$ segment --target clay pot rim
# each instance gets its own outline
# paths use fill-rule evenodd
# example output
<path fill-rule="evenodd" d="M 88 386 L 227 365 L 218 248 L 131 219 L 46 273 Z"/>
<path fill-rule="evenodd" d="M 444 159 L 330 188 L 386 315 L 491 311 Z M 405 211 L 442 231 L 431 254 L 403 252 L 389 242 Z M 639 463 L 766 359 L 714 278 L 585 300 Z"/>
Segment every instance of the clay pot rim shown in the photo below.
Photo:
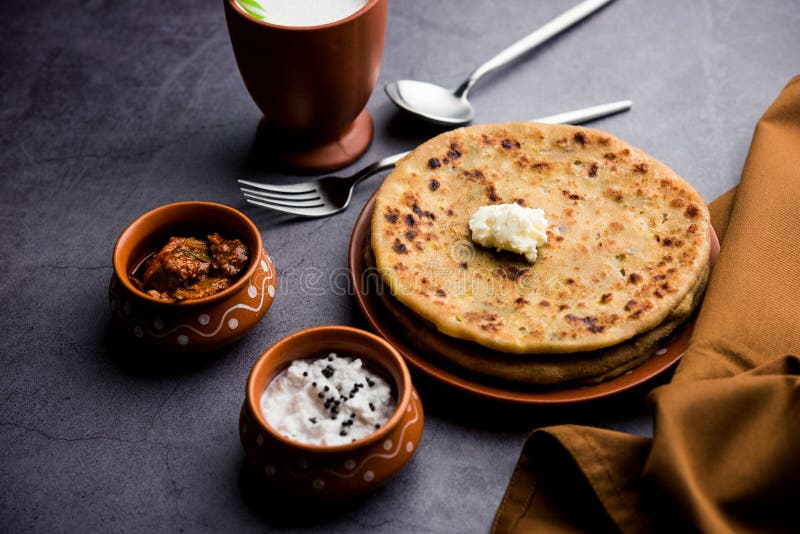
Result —
<path fill-rule="evenodd" d="M 365 12 L 370 9 L 381 0 L 368 0 L 364 6 L 349 16 L 324 24 L 312 26 L 294 26 L 280 25 L 257 19 L 247 13 L 237 4 L 236 0 L 226 0 L 230 7 L 239 15 L 256 24 L 271 28 L 298 32 L 318 30 L 346 23 L 360 16 Z"/>
<path fill-rule="evenodd" d="M 123 285 L 131 294 L 142 300 L 161 307 L 177 309 L 184 309 L 205 306 L 223 301 L 242 290 L 249 282 L 259 266 L 262 250 L 266 253 L 259 230 L 251 220 L 241 212 L 229 206 L 213 202 L 201 201 L 183 201 L 164 205 L 151 210 L 141 215 L 128 224 L 116 241 L 113 252 L 113 271 L 119 283 Z M 245 272 L 241 274 L 237 281 L 229 287 L 211 296 L 183 301 L 169 302 L 148 295 L 137 288 L 130 281 L 126 262 L 123 257 L 123 248 L 131 248 L 148 236 L 140 234 L 141 228 L 147 220 L 170 212 L 188 208 L 200 208 L 217 210 L 232 220 L 236 220 L 244 225 L 248 235 L 238 236 L 248 242 L 253 241 L 256 245 L 255 250 L 250 250 L 250 264 Z M 170 225 L 160 225 L 159 228 L 168 229 Z M 130 247 L 125 246 L 131 243 Z"/>
<path fill-rule="evenodd" d="M 369 332 L 352 327 L 335 325 L 324 325 L 305 329 L 292 333 L 273 344 L 257 359 L 248 376 L 245 402 L 252 416 L 270 437 L 287 447 L 302 451 L 312 455 L 335 454 L 353 452 L 384 439 L 397 427 L 405 416 L 411 402 L 413 386 L 410 373 L 400 353 L 383 338 Z M 256 382 L 271 355 L 281 351 L 289 343 L 299 338 L 308 337 L 321 332 L 331 336 L 338 335 L 369 339 L 377 343 L 388 357 L 386 361 L 376 361 L 369 359 L 370 364 L 381 366 L 386 372 L 391 365 L 400 370 L 402 384 L 395 384 L 397 391 L 402 393 L 390 418 L 378 429 L 368 435 L 353 442 L 340 445 L 316 445 L 303 443 L 288 439 L 266 422 L 260 407 L 261 390 L 257 391 Z M 304 354 L 295 359 L 311 358 L 314 354 Z M 390 379 L 394 381 L 394 374 L 388 373 Z"/>

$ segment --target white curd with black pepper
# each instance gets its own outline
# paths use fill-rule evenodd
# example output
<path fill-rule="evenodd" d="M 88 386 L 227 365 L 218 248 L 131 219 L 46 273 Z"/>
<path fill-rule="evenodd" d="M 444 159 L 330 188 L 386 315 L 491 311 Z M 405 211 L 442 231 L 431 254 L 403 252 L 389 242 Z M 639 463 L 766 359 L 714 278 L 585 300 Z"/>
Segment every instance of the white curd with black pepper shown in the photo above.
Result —
<path fill-rule="evenodd" d="M 339 445 L 355 441 L 372 433 L 387 421 L 394 412 L 396 405 L 390 384 L 378 374 L 364 367 L 361 359 L 331 354 L 314 360 L 296 360 L 269 383 L 262 395 L 260 405 L 268 424 L 288 439 L 302 443 L 317 445 Z"/>

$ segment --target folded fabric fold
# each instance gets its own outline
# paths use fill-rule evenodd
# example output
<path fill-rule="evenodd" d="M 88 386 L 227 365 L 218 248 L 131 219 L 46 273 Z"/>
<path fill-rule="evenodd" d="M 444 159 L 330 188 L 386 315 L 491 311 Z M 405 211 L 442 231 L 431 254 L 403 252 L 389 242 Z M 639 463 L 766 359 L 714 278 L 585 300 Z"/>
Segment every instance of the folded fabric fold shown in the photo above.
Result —
<path fill-rule="evenodd" d="M 653 440 L 595 428 L 564 425 L 534 431 L 525 446 L 493 525 L 494 532 L 601 532 L 605 531 L 800 532 L 800 519 L 795 503 L 800 491 L 800 353 L 800 77 L 794 77 L 759 122 L 737 191 L 724 194 L 712 204 L 712 221 L 723 243 L 690 344 L 671 382 L 655 390 L 650 397 L 655 413 Z"/>
<path fill-rule="evenodd" d="M 749 371 L 732 377 L 684 382 L 678 387 L 661 387 L 653 393 L 656 410 L 654 437 L 641 475 L 659 504 L 653 511 L 663 515 L 662 521 L 679 512 L 679 524 L 687 523 L 703 532 L 746 532 L 800 531 L 800 518 L 795 509 L 800 490 L 800 358 L 785 355 Z"/>

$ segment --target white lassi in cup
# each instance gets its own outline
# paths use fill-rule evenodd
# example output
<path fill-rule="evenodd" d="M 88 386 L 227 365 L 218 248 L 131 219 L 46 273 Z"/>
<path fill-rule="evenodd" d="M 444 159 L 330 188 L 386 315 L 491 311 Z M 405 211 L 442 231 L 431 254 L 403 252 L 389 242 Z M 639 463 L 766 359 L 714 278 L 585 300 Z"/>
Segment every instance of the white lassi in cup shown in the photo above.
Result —
<path fill-rule="evenodd" d="M 369 0 L 235 0 L 239 7 L 254 18 L 277 25 L 302 27 L 322 25 L 346 18 L 355 13 L 365 6 Z"/>

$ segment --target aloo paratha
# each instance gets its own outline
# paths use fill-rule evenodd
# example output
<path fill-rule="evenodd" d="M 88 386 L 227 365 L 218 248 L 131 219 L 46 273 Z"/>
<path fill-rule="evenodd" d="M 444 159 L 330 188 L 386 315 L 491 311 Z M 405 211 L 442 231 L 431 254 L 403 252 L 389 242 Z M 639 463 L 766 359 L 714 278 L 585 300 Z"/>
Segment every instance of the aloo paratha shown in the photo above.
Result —
<path fill-rule="evenodd" d="M 709 213 L 701 197 L 685 180 L 659 161 L 607 133 L 580 127 L 526 123 L 471 126 L 444 133 L 426 142 L 398 163 L 376 194 L 371 243 L 377 268 L 399 302 L 446 334 L 506 353 L 543 354 L 585 352 L 612 346 L 654 329 L 671 315 L 696 285 L 709 263 Z M 481 205 L 512 202 L 544 210 L 549 223 L 548 242 L 539 249 L 539 258 L 531 265 L 520 256 L 472 246 L 467 220 Z"/>
<path fill-rule="evenodd" d="M 398 330 L 417 350 L 431 358 L 438 359 L 442 365 L 449 365 L 476 376 L 484 382 L 487 378 L 526 385 L 545 386 L 585 385 L 597 383 L 614 378 L 639 365 L 651 356 L 661 343 L 686 321 L 699 304 L 706 286 L 710 269 L 708 267 L 684 300 L 663 323 L 650 330 L 616 345 L 592 351 L 567 354 L 540 354 L 535 358 L 522 358 L 517 354 L 510 354 L 492 350 L 472 342 L 458 339 L 440 333 L 429 323 L 401 304 L 381 285 L 370 288 L 379 294 L 382 304 L 392 316 Z M 365 263 L 370 268 L 374 267 L 374 258 L 368 246 L 364 253 Z"/>

